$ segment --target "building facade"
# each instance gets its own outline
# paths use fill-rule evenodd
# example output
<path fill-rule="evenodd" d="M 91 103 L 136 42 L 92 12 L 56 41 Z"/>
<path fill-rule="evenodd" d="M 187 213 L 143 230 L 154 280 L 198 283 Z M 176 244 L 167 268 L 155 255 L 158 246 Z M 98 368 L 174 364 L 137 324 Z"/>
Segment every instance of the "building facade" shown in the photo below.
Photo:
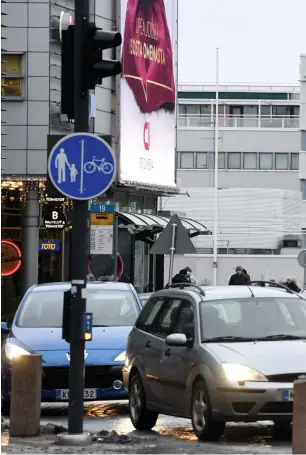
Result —
<path fill-rule="evenodd" d="M 219 85 L 218 183 L 218 283 L 227 284 L 229 269 L 231 273 L 236 265 L 247 260 L 249 268 L 253 257 L 255 266 L 251 267 L 254 278 L 259 279 L 263 276 L 273 278 L 273 274 L 282 279 L 291 271 L 295 261 L 296 275 L 301 276 L 302 270 L 294 259 L 302 247 L 302 228 L 306 226 L 306 208 L 301 197 L 299 175 L 300 127 L 300 85 L 289 86 L 223 85 Z M 163 198 L 163 209 L 184 211 L 188 216 L 206 225 L 210 230 L 214 230 L 214 167 L 216 100 L 216 87 L 208 85 L 185 85 L 179 86 L 178 99 L 178 137 L 177 141 L 178 183 L 182 194 L 174 198 Z M 206 278 L 212 283 L 213 253 L 213 238 L 198 236 L 194 242 L 198 254 L 205 255 L 190 259 L 194 265 L 198 262 L 199 281 Z M 287 273 L 283 266 L 283 259 L 278 261 L 279 269 L 276 274 L 275 255 L 291 257 Z M 273 256 L 273 264 L 270 274 L 267 268 L 268 256 Z M 177 266 L 182 266 L 182 259 L 178 259 Z M 201 276 L 201 271 L 206 270 L 206 276 Z"/>
<path fill-rule="evenodd" d="M 2 239 L 13 243 L 22 250 L 21 268 L 14 275 L 2 276 L 2 285 L 6 295 L 10 295 L 10 287 L 19 298 L 29 286 L 38 282 L 63 280 L 69 278 L 70 237 L 72 201 L 68 199 L 58 202 L 58 208 L 66 214 L 69 228 L 64 232 L 55 236 L 44 229 L 44 214 L 49 208 L 47 178 L 48 140 L 73 133 L 73 122 L 61 113 L 61 49 L 59 31 L 59 19 L 62 12 L 70 13 L 73 21 L 74 13 L 74 0 L 11 0 L 3 5 L 3 11 L 6 15 L 5 48 L 2 53 L 2 107 L 6 122 L 2 128 L 6 159 L 2 165 Z M 123 131 L 123 120 L 119 110 L 122 93 L 123 78 L 103 78 L 103 84 L 97 87 L 91 97 L 90 130 L 104 138 L 113 148 L 120 164 L 120 175 L 108 193 L 90 202 L 98 204 L 114 204 L 119 218 L 119 251 L 124 263 L 123 279 L 135 283 L 140 291 L 154 288 L 160 267 L 150 258 L 149 249 L 154 237 L 153 231 L 163 229 L 166 218 L 158 218 L 158 197 L 167 194 L 175 194 L 175 166 L 168 170 L 169 179 L 162 168 L 165 180 L 161 186 L 149 176 L 153 161 L 148 154 L 137 163 L 139 179 L 129 161 L 129 152 L 132 160 L 133 150 L 128 149 L 126 140 L 122 141 L 122 135 L 129 139 L 133 148 L 139 135 L 139 147 L 146 147 L 145 153 L 150 153 L 150 137 L 146 137 L 147 142 L 143 144 L 143 125 L 139 123 L 137 133 L 133 132 L 127 121 L 125 123 L 129 128 Z M 171 80 L 162 82 L 161 87 L 168 85 L 171 101 L 164 97 L 171 112 L 163 115 L 168 118 L 168 143 L 174 145 L 168 151 L 175 161 L 175 116 L 176 96 L 177 0 L 167 0 L 164 5 L 167 9 L 162 26 L 170 30 L 171 43 L 167 43 L 167 52 L 171 51 L 172 71 L 168 71 Z M 90 0 L 90 19 L 98 27 L 108 30 L 123 30 L 128 0 Z M 112 256 L 91 258 L 91 267 L 97 267 L 96 275 L 111 274 Z M 144 44 L 145 58 L 156 65 L 160 64 L 152 45 Z M 159 96 L 155 96 L 150 108 L 156 126 L 163 107 L 155 104 Z M 54 242 L 54 251 L 38 251 L 43 241 Z M 111 50 L 103 53 L 103 57 L 113 59 L 121 57 Z M 121 149 L 125 147 L 125 162 L 131 169 L 122 169 Z M 129 84 L 124 80 L 126 97 L 133 98 Z M 126 31 L 123 38 L 127 44 L 130 37 Z M 151 141 L 151 147 L 158 146 L 159 136 L 157 141 Z M 147 118 L 145 125 L 149 134 L 150 123 Z M 154 42 L 159 43 L 160 37 L 154 36 Z M 139 122 L 143 121 L 142 114 L 138 113 Z M 161 153 L 158 166 L 163 165 Z M 167 187 L 167 180 L 171 181 L 172 188 Z M 158 169 L 155 162 L 155 173 L 158 177 Z M 153 74 L 159 75 L 156 67 Z"/>

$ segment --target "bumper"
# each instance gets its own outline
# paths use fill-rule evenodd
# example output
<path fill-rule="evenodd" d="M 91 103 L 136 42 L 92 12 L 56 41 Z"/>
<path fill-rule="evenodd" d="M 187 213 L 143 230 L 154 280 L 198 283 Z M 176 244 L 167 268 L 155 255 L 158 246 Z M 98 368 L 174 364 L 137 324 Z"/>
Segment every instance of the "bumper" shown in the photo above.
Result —
<path fill-rule="evenodd" d="M 276 422 L 288 422 L 292 420 L 293 401 L 288 400 L 288 391 L 293 391 L 293 383 L 266 383 L 249 383 L 244 386 L 231 388 L 219 387 L 215 390 L 211 397 L 214 417 L 219 420 L 252 422 L 257 421 L 272 420 Z"/>
<path fill-rule="evenodd" d="M 86 401 L 96 401 L 116 399 L 128 399 L 128 392 L 124 389 L 123 382 L 121 388 L 118 388 L 118 381 L 123 381 L 122 376 L 122 366 L 86 366 L 85 371 L 84 389 L 96 389 L 96 398 L 83 399 Z M 65 390 L 69 389 L 69 367 L 48 367 L 43 367 L 42 382 L 42 389 L 41 398 L 42 402 L 67 402 L 69 399 L 60 399 L 57 390 Z M 3 398 L 5 401 L 10 399 L 11 387 L 11 367 L 6 365 L 2 367 L 2 388 Z M 116 388 L 112 385 L 117 381 Z"/>

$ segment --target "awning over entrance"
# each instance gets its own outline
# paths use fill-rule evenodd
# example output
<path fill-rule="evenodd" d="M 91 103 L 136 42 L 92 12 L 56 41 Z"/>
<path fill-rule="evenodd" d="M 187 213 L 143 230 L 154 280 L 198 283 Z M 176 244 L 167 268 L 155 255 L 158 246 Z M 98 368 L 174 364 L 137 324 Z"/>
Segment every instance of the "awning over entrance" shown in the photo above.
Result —
<path fill-rule="evenodd" d="M 133 213 L 122 212 L 118 212 L 119 217 L 123 223 L 119 223 L 119 227 L 127 229 L 132 233 L 138 233 L 142 232 L 147 231 L 147 235 L 151 233 L 152 234 L 157 234 L 161 232 L 167 225 L 171 218 L 170 216 L 168 217 L 164 216 Z M 201 223 L 197 221 L 187 218 L 179 217 L 182 223 L 191 238 L 200 235 L 211 235 L 211 231 L 208 230 L 206 226 Z"/>

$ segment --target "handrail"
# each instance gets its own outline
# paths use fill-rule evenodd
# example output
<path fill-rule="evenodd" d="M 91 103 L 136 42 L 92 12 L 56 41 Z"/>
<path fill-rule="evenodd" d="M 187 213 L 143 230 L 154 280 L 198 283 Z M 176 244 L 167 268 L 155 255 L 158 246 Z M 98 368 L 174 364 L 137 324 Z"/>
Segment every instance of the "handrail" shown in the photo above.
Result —
<path fill-rule="evenodd" d="M 167 284 L 165 287 L 165 289 L 172 288 L 177 288 L 184 289 L 184 287 L 193 287 L 197 289 L 200 293 L 200 294 L 204 296 L 206 295 L 205 292 L 201 287 L 191 283 L 186 283 L 186 282 L 184 283 L 177 283 Z"/>

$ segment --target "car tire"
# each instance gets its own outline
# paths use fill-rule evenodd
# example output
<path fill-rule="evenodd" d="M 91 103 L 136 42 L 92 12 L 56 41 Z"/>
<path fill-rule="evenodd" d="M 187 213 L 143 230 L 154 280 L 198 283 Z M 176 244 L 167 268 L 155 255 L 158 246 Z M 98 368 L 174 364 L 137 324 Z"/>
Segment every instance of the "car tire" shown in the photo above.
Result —
<path fill-rule="evenodd" d="M 151 411 L 146 408 L 146 399 L 145 392 L 142 379 L 138 373 L 132 377 L 130 384 L 129 391 L 129 406 L 130 418 L 133 425 L 137 430 L 151 430 L 155 425 L 158 417 L 158 413 Z"/>
<path fill-rule="evenodd" d="M 191 414 L 193 430 L 195 434 L 199 440 L 208 441 L 216 441 L 220 439 L 224 432 L 225 426 L 225 422 L 215 422 L 213 419 L 211 406 L 207 389 L 206 385 L 204 381 L 200 381 L 195 384 L 192 395 L 191 408 Z"/>
<path fill-rule="evenodd" d="M 1 403 L 1 412 L 3 416 L 10 416 L 10 400 L 7 401 L 2 398 Z"/>
<path fill-rule="evenodd" d="M 278 440 L 290 440 L 292 437 L 292 426 L 291 422 L 274 422 L 274 425 L 272 429 L 272 435 L 273 439 Z"/>

